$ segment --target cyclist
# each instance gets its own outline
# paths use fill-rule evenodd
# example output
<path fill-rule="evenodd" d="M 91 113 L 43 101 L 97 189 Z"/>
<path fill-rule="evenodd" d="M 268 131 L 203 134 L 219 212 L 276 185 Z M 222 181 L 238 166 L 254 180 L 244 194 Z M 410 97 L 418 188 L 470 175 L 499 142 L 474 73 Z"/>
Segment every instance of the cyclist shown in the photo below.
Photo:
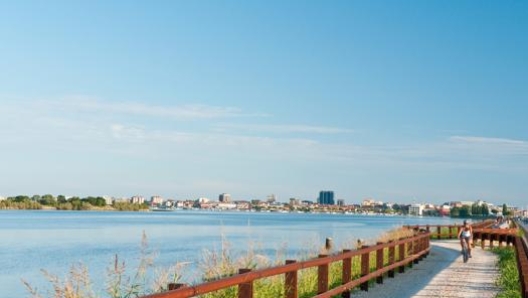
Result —
<path fill-rule="evenodd" d="M 463 242 L 464 240 L 467 244 L 468 250 L 468 255 L 471 259 L 472 240 L 473 232 L 471 225 L 465 220 L 464 219 L 463 225 L 458 234 L 458 239 L 460 239 L 461 243 L 460 243 L 463 250 Z"/>

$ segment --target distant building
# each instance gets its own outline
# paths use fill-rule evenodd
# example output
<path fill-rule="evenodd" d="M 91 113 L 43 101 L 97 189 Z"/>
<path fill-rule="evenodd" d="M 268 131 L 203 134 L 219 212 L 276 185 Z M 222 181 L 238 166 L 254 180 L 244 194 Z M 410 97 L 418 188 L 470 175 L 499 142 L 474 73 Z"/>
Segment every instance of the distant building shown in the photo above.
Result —
<path fill-rule="evenodd" d="M 439 208 L 439 211 L 440 215 L 444 216 L 448 216 L 450 215 L 451 207 L 450 205 L 445 204 L 443 205 Z"/>
<path fill-rule="evenodd" d="M 226 193 L 223 193 L 219 195 L 219 202 L 226 203 L 232 202 L 231 201 L 231 195 Z"/>
<path fill-rule="evenodd" d="M 112 205 L 112 204 L 114 200 L 114 198 L 110 196 L 106 195 L 104 195 L 103 198 L 105 201 L 106 205 Z"/>
<path fill-rule="evenodd" d="M 250 210 L 251 208 L 251 203 L 249 201 L 245 201 L 244 200 L 240 201 L 235 201 L 236 207 L 236 209 L 241 210 Z"/>
<path fill-rule="evenodd" d="M 277 198 L 275 194 L 270 194 L 272 195 L 268 195 L 267 198 L 267 202 L 271 204 L 277 201 Z"/>
<path fill-rule="evenodd" d="M 152 196 L 150 202 L 151 205 L 154 206 L 161 205 L 163 202 L 164 201 L 162 197 L 155 195 L 157 196 Z"/>
<path fill-rule="evenodd" d="M 197 201 L 199 204 L 204 204 L 209 203 L 210 200 L 208 198 L 204 197 L 200 197 Z"/>
<path fill-rule="evenodd" d="M 318 204 L 325 205 L 335 205 L 334 198 L 334 192 L 332 191 L 320 191 L 318 200 Z"/>
<path fill-rule="evenodd" d="M 229 209 L 236 209 L 237 205 L 238 204 L 233 203 L 221 202 L 216 205 L 217 208 L 226 210 Z"/>
<path fill-rule="evenodd" d="M 290 198 L 290 206 L 299 206 L 300 204 L 300 200 L 295 198 Z"/>
<path fill-rule="evenodd" d="M 409 214 L 414 215 L 422 216 L 425 208 L 426 207 L 422 204 L 413 204 L 409 206 Z"/>
<path fill-rule="evenodd" d="M 374 199 L 368 198 L 363 200 L 361 206 L 364 207 L 374 207 L 376 205 L 376 201 Z"/>
<path fill-rule="evenodd" d="M 337 205 L 342 207 L 343 206 L 345 205 L 345 201 L 342 199 L 338 199 L 337 201 Z"/>
<path fill-rule="evenodd" d="M 132 198 L 131 196 L 130 202 L 133 204 L 143 204 L 144 202 L 144 197 L 142 196 L 133 196 Z"/>

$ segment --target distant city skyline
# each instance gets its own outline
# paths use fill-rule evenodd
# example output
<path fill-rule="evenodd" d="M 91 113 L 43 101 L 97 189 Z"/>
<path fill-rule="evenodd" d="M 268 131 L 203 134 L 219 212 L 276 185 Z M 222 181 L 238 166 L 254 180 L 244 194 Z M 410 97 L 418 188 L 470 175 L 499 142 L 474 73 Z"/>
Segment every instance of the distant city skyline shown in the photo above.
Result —
<path fill-rule="evenodd" d="M 522 206 L 527 202 L 526 181 L 528 174 L 528 83 L 528 2 L 507 2 L 411 1 L 405 3 L 344 1 L 325 2 L 271 1 L 231 2 L 172 1 L 148 2 L 97 1 L 83 2 L 59 1 L 28 1 L 0 4 L 0 164 L 2 168 L 0 196 L 24 194 L 105 195 L 120 197 L 156 194 L 164 197 L 215 198 L 226 191 L 234 198 L 264 199 L 273 192 L 283 202 L 292 197 L 315 200 L 320 190 L 330 189 L 347 203 L 366 198 L 403 203 L 479 200 Z"/>

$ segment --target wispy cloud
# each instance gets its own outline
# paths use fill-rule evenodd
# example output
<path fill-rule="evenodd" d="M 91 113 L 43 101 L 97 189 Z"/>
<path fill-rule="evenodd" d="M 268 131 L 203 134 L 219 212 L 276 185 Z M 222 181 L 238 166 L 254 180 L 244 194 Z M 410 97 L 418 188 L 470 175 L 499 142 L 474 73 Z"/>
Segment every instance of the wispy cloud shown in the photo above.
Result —
<path fill-rule="evenodd" d="M 528 155 L 528 141 L 500 138 L 471 136 L 453 136 L 448 139 L 450 143 L 460 150 L 472 150 L 472 152 L 478 152 L 499 155 Z"/>
<path fill-rule="evenodd" d="M 284 125 L 262 124 L 249 124 L 245 125 L 233 124 L 220 124 L 216 126 L 219 131 L 223 131 L 235 129 L 238 131 L 253 132 L 262 132 L 278 134 L 285 133 L 327 134 L 353 133 L 355 130 L 336 127 L 319 126 L 303 125 Z"/>
<path fill-rule="evenodd" d="M 188 104 L 172 106 L 167 106 L 134 102 L 108 102 L 95 98 L 79 96 L 74 96 L 58 100 L 42 102 L 45 104 L 50 104 L 59 109 L 80 112 L 91 112 L 115 114 L 120 114 L 140 116 L 169 118 L 172 120 L 180 120 L 184 121 L 223 118 L 259 116 L 259 114 L 244 113 L 240 108 L 234 107 L 223 107 L 200 104 Z M 261 113 L 260 116 L 265 116 Z"/>
<path fill-rule="evenodd" d="M 519 140 L 508 139 L 502 138 L 477 137 L 475 137 L 477 136 L 454 136 L 450 137 L 450 141 L 458 142 L 478 144 L 499 145 L 528 145 L 528 142 Z"/>

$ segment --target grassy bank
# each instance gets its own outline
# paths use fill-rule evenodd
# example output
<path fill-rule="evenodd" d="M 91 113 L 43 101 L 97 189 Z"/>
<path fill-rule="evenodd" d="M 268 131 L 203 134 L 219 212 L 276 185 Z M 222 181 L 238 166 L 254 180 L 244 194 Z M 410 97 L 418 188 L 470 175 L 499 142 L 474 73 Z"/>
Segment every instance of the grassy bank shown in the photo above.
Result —
<path fill-rule="evenodd" d="M 500 276 L 496 283 L 501 287 L 501 293 L 497 294 L 497 298 L 521 298 L 521 292 L 519 276 L 516 258 L 515 251 L 513 247 L 507 247 L 505 248 L 494 248 L 492 251 L 498 255 L 499 259 L 498 264 L 500 272 Z"/>
<path fill-rule="evenodd" d="M 81 264 L 73 265 L 65 277 L 61 278 L 46 271 L 42 271 L 51 289 L 43 292 L 32 287 L 30 282 L 24 282 L 32 298 L 96 298 L 107 297 L 114 298 L 139 297 L 149 294 L 166 291 L 169 283 L 189 283 L 181 279 L 182 273 L 186 266 L 182 263 L 166 268 L 156 268 L 155 261 L 157 254 L 149 249 L 146 235 L 143 236 L 138 265 L 133 268 L 117 256 L 108 266 L 105 276 L 104 293 L 94 291 L 93 283 L 90 277 L 87 267 Z M 244 251 L 234 250 L 225 238 L 220 249 L 213 251 L 203 250 L 199 267 L 202 281 L 212 281 L 237 274 L 239 268 L 247 268 L 253 270 L 267 268 L 284 264 L 286 257 L 286 247 L 277 249 L 275 257 L 270 259 L 258 250 L 258 245 L 249 244 Z M 254 284 L 255 298 L 284 297 L 284 275 L 256 280 Z M 312 297 L 316 294 L 318 279 L 317 267 L 298 271 L 298 292 L 300 298 Z M 413 231 L 405 229 L 396 229 L 382 234 L 375 242 L 388 242 L 393 240 L 413 236 Z M 328 250 L 324 247 L 314 246 L 295 259 L 299 261 L 314 258 L 318 255 L 336 253 L 339 249 Z M 337 262 L 330 265 L 329 283 L 331 288 L 341 284 L 342 273 L 342 262 Z M 232 287 L 224 290 L 199 296 L 206 298 L 226 298 L 237 297 L 237 287 Z M 360 260 L 358 255 L 353 261 L 352 278 L 360 278 Z M 371 271 L 375 270 L 375 253 L 370 253 L 370 260 Z M 354 248 L 359 243 L 350 241 L 345 248 Z M 383 263 L 388 264 L 388 253 L 386 250 Z M 398 246 L 395 253 L 398 255 Z"/>

